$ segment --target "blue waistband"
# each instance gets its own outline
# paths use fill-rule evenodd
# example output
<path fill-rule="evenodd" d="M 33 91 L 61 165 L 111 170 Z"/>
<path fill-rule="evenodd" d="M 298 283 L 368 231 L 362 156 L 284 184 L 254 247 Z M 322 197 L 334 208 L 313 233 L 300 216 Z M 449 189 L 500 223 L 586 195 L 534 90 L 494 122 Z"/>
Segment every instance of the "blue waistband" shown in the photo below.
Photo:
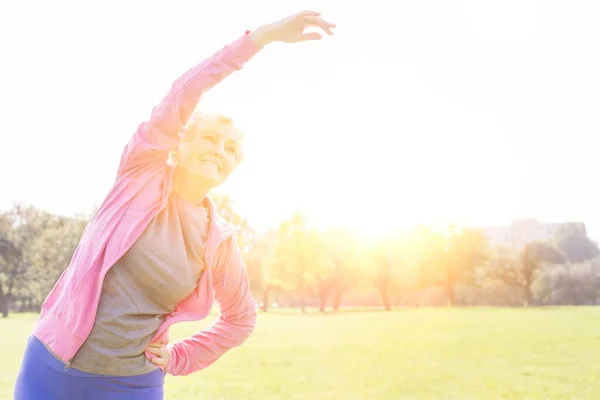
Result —
<path fill-rule="evenodd" d="M 28 350 L 38 359 L 48 367 L 56 371 L 60 371 L 64 374 L 74 376 L 86 378 L 95 378 L 120 381 L 124 383 L 129 382 L 145 386 L 145 385 L 152 386 L 157 384 L 161 384 L 164 380 L 165 373 L 160 369 L 144 374 L 132 376 L 113 376 L 89 373 L 71 368 L 65 368 L 65 364 L 53 355 L 38 338 L 34 336 L 30 336 L 28 343 Z"/>

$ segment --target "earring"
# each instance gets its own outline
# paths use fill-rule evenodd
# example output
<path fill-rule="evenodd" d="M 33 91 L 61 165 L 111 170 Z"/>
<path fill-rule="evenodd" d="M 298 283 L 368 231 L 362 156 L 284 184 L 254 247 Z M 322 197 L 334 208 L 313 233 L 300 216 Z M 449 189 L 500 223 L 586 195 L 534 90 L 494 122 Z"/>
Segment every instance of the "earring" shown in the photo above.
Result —
<path fill-rule="evenodd" d="M 167 163 L 172 166 L 175 167 L 179 165 L 181 161 L 179 154 L 180 153 L 176 150 L 174 150 L 169 153 L 169 157 Z"/>

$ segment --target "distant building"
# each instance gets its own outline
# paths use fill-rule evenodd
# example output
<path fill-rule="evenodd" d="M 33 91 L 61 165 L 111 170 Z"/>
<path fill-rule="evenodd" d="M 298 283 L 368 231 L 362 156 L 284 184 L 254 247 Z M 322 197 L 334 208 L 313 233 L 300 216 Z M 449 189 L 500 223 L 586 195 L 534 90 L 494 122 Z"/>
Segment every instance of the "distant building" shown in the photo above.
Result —
<path fill-rule="evenodd" d="M 479 228 L 486 236 L 492 246 L 501 246 L 516 249 L 520 249 L 527 243 L 533 241 L 546 241 L 551 239 L 560 227 L 567 225 L 564 223 L 541 223 L 534 219 L 525 219 L 513 221 L 510 226 L 488 227 L 483 227 Z M 577 227 L 585 232 L 585 224 L 581 223 L 567 223 Z"/>

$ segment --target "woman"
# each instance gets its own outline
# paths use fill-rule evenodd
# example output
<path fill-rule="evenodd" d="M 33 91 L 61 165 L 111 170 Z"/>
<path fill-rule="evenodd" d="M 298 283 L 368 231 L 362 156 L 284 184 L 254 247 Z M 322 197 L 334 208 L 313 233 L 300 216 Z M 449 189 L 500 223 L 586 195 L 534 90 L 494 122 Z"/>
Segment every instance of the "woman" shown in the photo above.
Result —
<path fill-rule="evenodd" d="M 240 162 L 242 154 L 240 134 L 229 119 L 219 116 L 191 115 L 202 93 L 242 66 L 266 45 L 278 41 L 290 43 L 321 39 L 319 32 L 304 32 L 308 27 L 317 27 L 329 34 L 334 25 L 322 20 L 318 12 L 304 11 L 246 33 L 179 78 L 163 101 L 153 111 L 148 121 L 142 123 L 122 154 L 115 183 L 100 208 L 87 227 L 68 267 L 44 302 L 39 320 L 29 341 L 16 383 L 15 396 L 16 400 L 127 399 L 163 399 L 164 374 L 187 375 L 209 366 L 230 349 L 243 343 L 255 328 L 256 309 L 239 249 L 233 237 L 235 230 L 221 219 L 206 196 L 209 190 L 222 183 Z M 221 313 L 209 329 L 169 345 L 168 328 L 176 322 L 199 320 L 207 316 L 215 298 Z"/>

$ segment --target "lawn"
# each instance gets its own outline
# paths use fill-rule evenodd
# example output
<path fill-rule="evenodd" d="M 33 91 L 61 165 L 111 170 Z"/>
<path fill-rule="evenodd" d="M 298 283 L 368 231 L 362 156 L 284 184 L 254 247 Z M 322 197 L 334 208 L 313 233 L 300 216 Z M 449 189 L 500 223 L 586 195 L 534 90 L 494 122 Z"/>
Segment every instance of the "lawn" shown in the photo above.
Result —
<path fill-rule="evenodd" d="M 600 308 L 575 308 L 517 309 L 413 309 L 390 312 L 344 312 L 337 315 L 313 313 L 303 316 L 296 313 L 260 314 L 256 333 L 241 347 L 233 350 L 208 369 L 186 377 L 167 377 L 166 390 L 168 400 L 185 399 L 335 400 L 339 399 L 398 400 L 476 400 L 510 399 L 515 400 L 600 399 Z M 27 337 L 35 321 L 35 315 L 14 315 L 0 322 L 0 399 L 11 399 L 14 380 Z M 207 321 L 201 324 L 181 324 L 173 328 L 172 337 L 183 337 L 206 325 Z"/>

